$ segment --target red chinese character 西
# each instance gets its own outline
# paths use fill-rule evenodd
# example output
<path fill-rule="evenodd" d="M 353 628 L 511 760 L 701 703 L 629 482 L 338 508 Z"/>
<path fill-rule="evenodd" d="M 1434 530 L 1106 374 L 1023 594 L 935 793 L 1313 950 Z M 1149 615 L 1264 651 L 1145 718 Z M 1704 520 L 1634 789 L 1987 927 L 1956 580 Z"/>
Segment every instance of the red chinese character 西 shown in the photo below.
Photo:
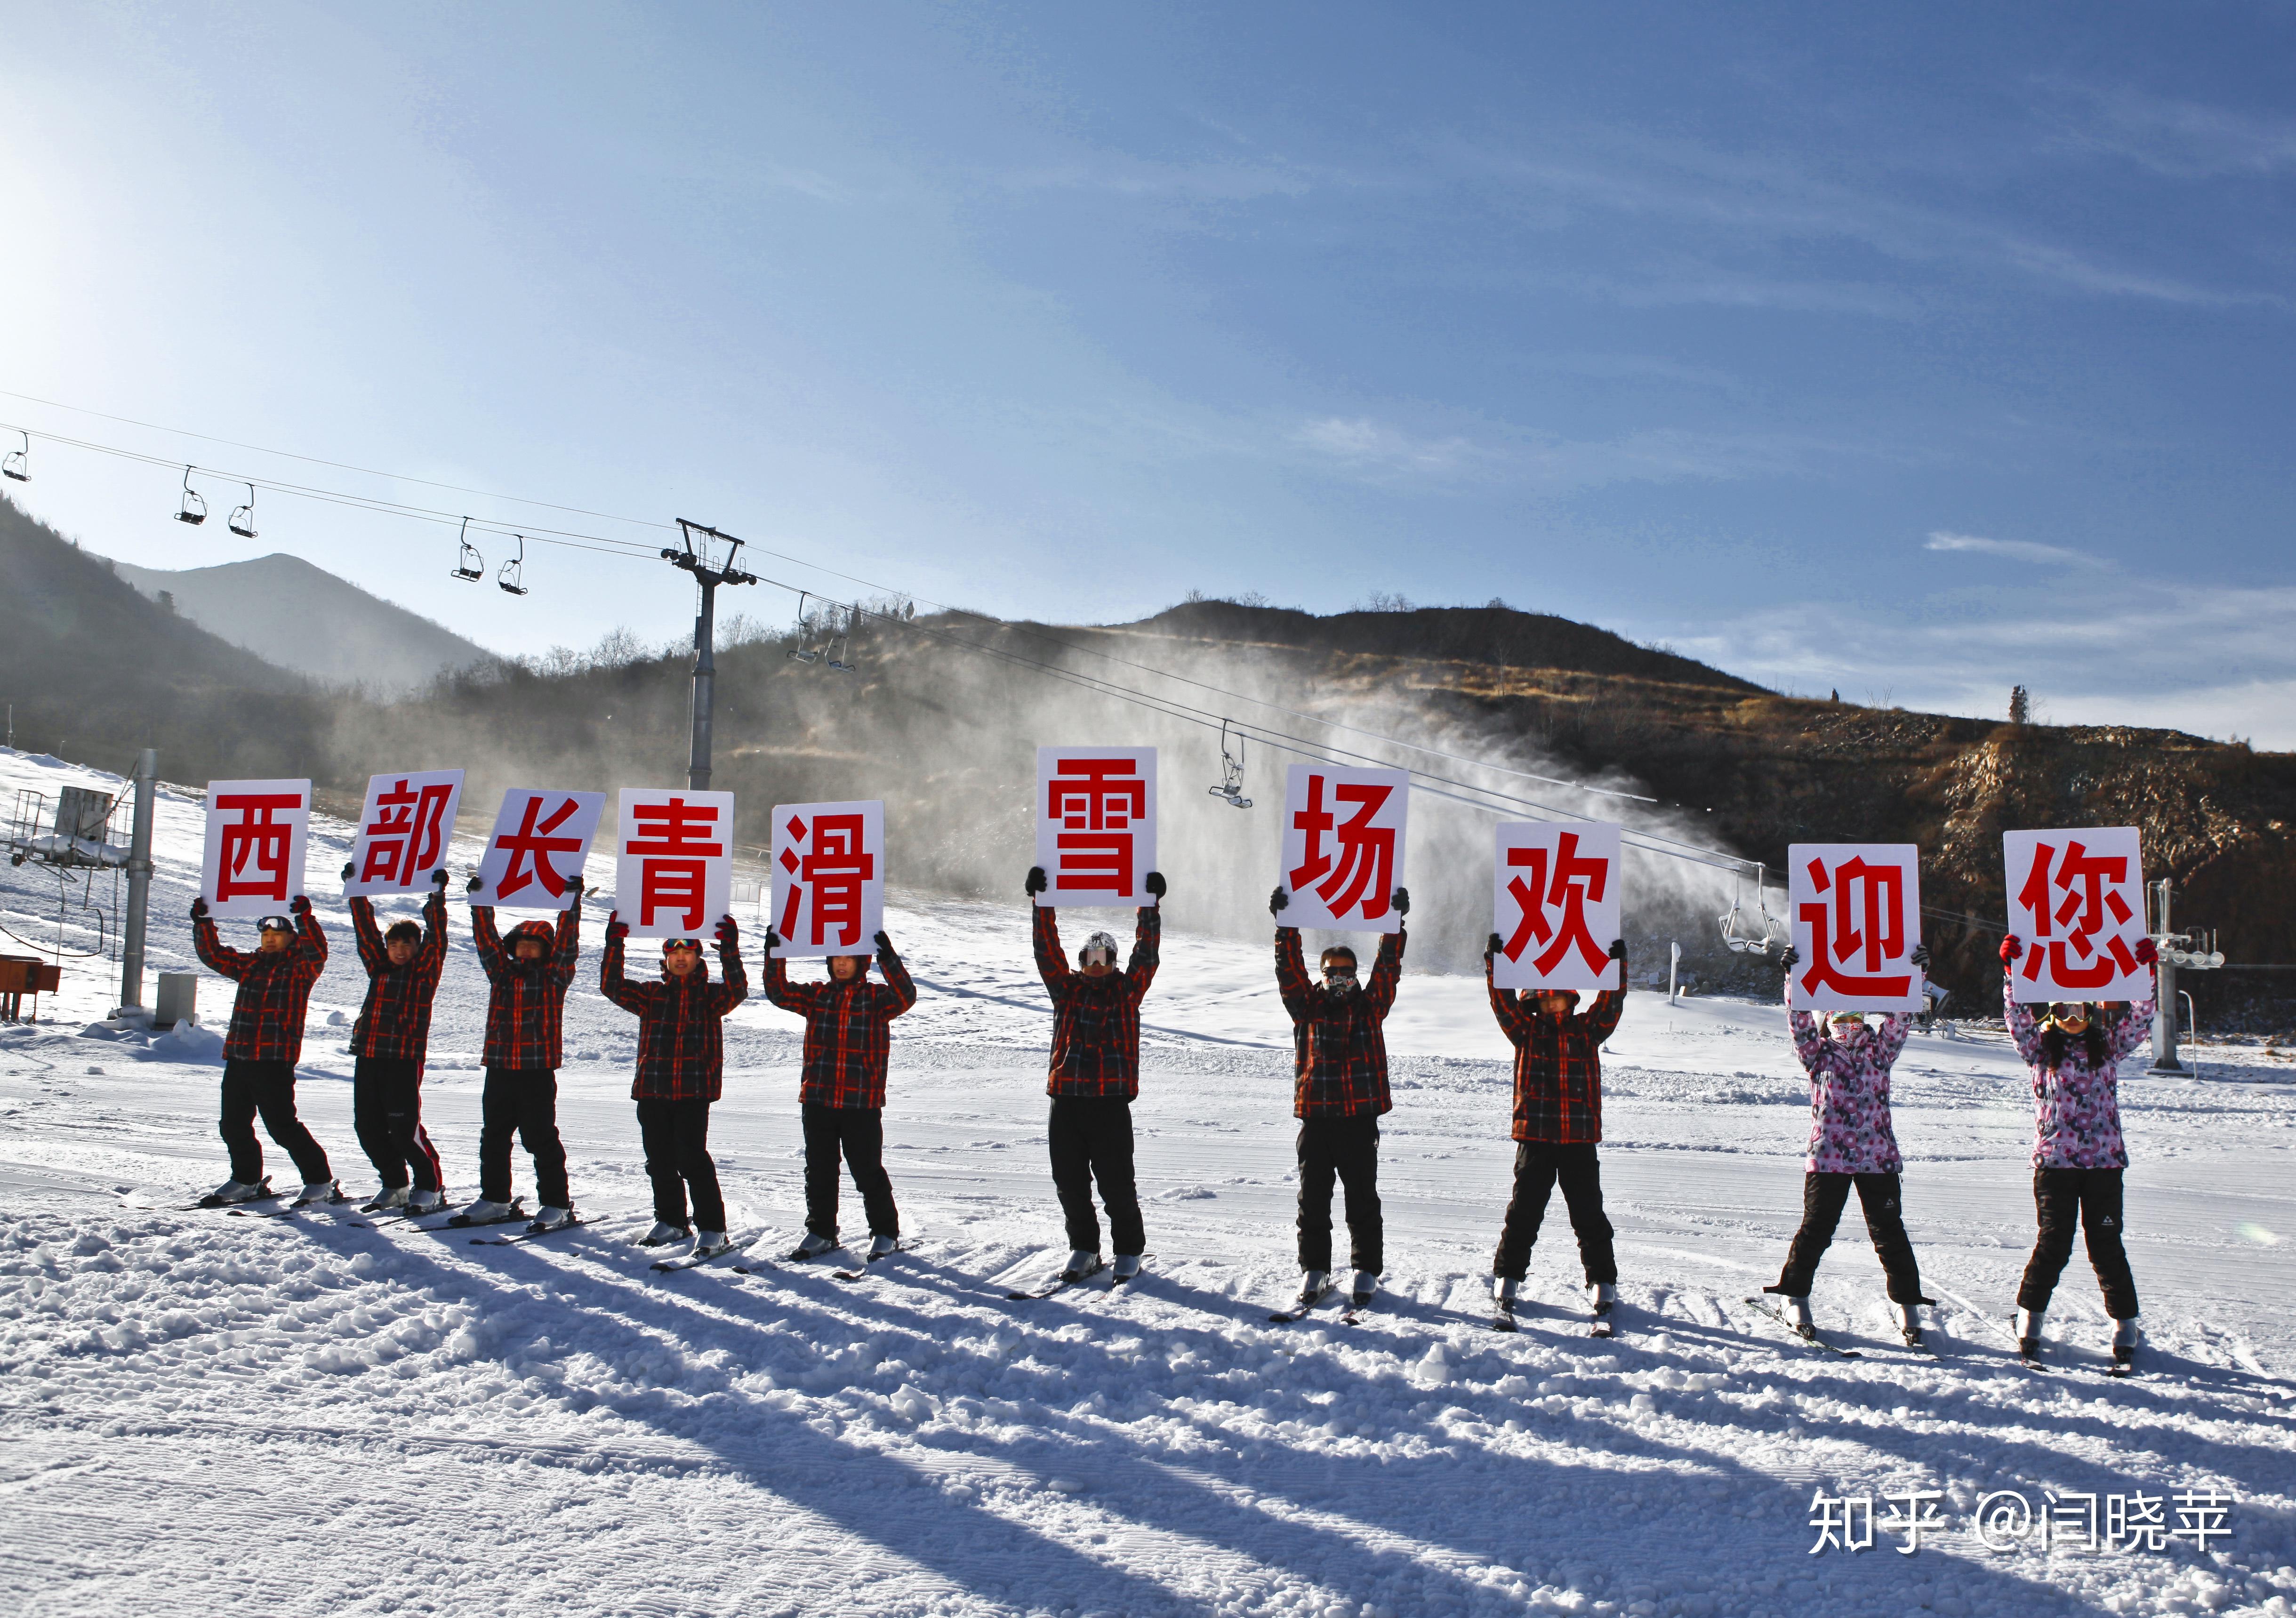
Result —
<path fill-rule="evenodd" d="M 217 795 L 212 806 L 218 811 L 241 813 L 243 819 L 221 825 L 221 854 L 214 900 L 219 903 L 237 898 L 262 898 L 283 904 L 289 900 L 289 859 L 295 826 L 272 819 L 275 813 L 299 811 L 305 806 L 302 794 L 231 793 Z M 251 860 L 255 870 L 252 878 L 244 874 Z"/>

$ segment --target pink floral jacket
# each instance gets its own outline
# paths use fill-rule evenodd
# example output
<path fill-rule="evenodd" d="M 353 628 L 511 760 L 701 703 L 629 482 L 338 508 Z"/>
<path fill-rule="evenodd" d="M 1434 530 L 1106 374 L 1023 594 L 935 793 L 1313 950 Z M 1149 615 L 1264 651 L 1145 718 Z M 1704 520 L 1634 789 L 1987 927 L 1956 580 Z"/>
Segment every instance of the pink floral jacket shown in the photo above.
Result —
<path fill-rule="evenodd" d="M 1830 1039 L 1808 1011 L 1792 1010 L 1789 1018 L 1796 1050 L 1812 1084 L 1812 1127 L 1806 1165 L 1808 1172 L 1829 1173 L 1897 1173 L 1902 1162 L 1891 1126 L 1890 1071 L 1911 1027 L 1909 1014 L 1892 1014 L 1853 1049 Z"/>
<path fill-rule="evenodd" d="M 2021 1058 L 2029 1064 L 2036 1109 L 2036 1132 L 2031 1160 L 2036 1168 L 2126 1168 L 2128 1161 L 2117 1107 L 2117 1065 L 2148 1038 L 2156 1004 L 2152 997 L 2137 1003 L 2118 1025 L 2106 1029 L 2107 1059 L 2099 1068 L 2089 1065 L 2085 1041 L 2067 1039 L 2062 1060 L 2054 1066 L 2046 1066 L 2046 1035 L 2030 1006 L 2013 1000 L 2013 977 L 2005 973 L 2005 1013 L 2009 1032 Z"/>

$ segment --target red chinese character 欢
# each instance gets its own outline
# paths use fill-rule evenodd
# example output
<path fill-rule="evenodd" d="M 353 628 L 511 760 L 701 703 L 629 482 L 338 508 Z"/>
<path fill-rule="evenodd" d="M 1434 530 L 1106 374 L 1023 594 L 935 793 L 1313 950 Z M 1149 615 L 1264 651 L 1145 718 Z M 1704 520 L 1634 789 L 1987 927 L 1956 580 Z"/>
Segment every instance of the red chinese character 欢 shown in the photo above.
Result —
<path fill-rule="evenodd" d="M 1306 804 L 1292 822 L 1305 834 L 1301 863 L 1290 873 L 1290 885 L 1295 891 L 1316 882 L 1315 891 L 1335 919 L 1360 903 L 1362 919 L 1374 920 L 1387 914 L 1394 862 L 1395 829 L 1371 824 L 1395 789 L 1390 785 L 1340 785 L 1332 789 L 1335 805 L 1355 805 L 1357 812 L 1335 825 L 1335 814 L 1323 807 L 1324 776 L 1308 775 Z M 1323 839 L 1328 832 L 1339 843 L 1339 864 L 1334 870 L 1332 857 L 1324 851 Z"/>
<path fill-rule="evenodd" d="M 404 888 L 414 885 L 419 872 L 435 867 L 443 851 L 443 817 L 455 789 L 449 782 L 430 783 L 416 790 L 402 779 L 376 799 L 378 820 L 362 829 L 368 840 L 358 879 L 364 883 L 378 879 Z"/>
<path fill-rule="evenodd" d="M 653 927 L 657 910 L 670 910 L 683 914 L 681 927 L 697 934 L 705 921 L 708 862 L 723 855 L 726 848 L 716 826 L 719 813 L 716 805 L 694 804 L 676 796 L 662 803 L 632 805 L 629 812 L 640 834 L 627 839 L 623 853 L 641 861 L 640 927 Z"/>
<path fill-rule="evenodd" d="M 1055 838 L 1059 863 L 1052 882 L 1054 891 L 1079 892 L 1101 891 L 1124 895 L 1134 892 L 1135 827 L 1146 814 L 1146 783 L 1132 758 L 1061 758 L 1048 784 L 1046 814 L 1062 823 Z"/>
<path fill-rule="evenodd" d="M 1884 960 L 1897 960 L 1906 949 L 1903 919 L 1904 868 L 1890 862 L 1868 863 L 1862 856 L 1854 856 L 1829 872 L 1821 860 L 1813 859 L 1807 869 L 1812 887 L 1822 895 L 1831 893 L 1832 899 L 1801 904 L 1799 918 L 1811 927 L 1809 960 L 1800 983 L 1805 995 L 1816 995 L 1822 985 L 1850 997 L 1895 998 L 1906 994 L 1912 984 L 1911 973 L 1891 977 L 1877 976 Z M 1863 976 L 1853 976 L 1846 968 L 1861 953 Z"/>
<path fill-rule="evenodd" d="M 528 797 L 519 829 L 496 839 L 495 847 L 509 852 L 510 858 L 494 892 L 497 901 L 508 898 L 530 884 L 537 885 L 553 898 L 562 897 L 575 884 L 574 877 L 561 875 L 551 863 L 552 854 L 578 853 L 584 840 L 578 837 L 554 837 L 550 835 L 575 813 L 578 801 L 570 796 L 537 824 L 543 797 L 539 794 Z"/>
<path fill-rule="evenodd" d="M 2106 927 L 2108 913 L 2115 925 L 2126 925 L 2135 914 L 2119 888 L 2128 880 L 2126 856 L 2091 855 L 2078 838 L 2066 844 L 2062 861 L 2056 861 L 2056 849 L 2045 842 L 2036 842 L 2029 874 L 2018 895 L 2018 903 L 2032 917 L 2037 946 L 2027 952 L 2023 973 L 2028 981 L 2037 981 L 2046 962 L 2054 983 L 2064 990 L 2103 988 L 2120 976 L 2136 976 L 2142 969 L 2124 938 L 2117 932 L 2098 949 L 2095 936 Z M 2053 887 L 2065 891 L 2062 905 L 2054 904 Z M 2052 936 L 2059 926 L 2065 929 L 2062 937 Z"/>
<path fill-rule="evenodd" d="M 305 801 L 300 794 L 217 794 L 212 805 L 218 811 L 241 813 L 242 820 L 224 823 L 215 900 L 218 903 L 239 897 L 260 897 L 283 904 L 289 900 L 289 856 L 295 827 L 272 819 L 274 813 L 303 809 Z M 251 858 L 257 873 L 252 878 L 243 875 Z"/>
<path fill-rule="evenodd" d="M 1603 901 L 1607 885 L 1609 861 L 1578 855 L 1578 833 L 1561 833 L 1550 876 L 1547 850 L 1542 846 L 1520 846 L 1507 849 L 1508 865 L 1529 867 L 1531 876 L 1528 885 L 1520 875 L 1511 878 L 1507 890 L 1520 908 L 1520 921 L 1504 950 L 1510 960 L 1520 960 L 1523 949 L 1535 941 L 1548 946 L 1532 959 L 1535 968 L 1541 976 L 1550 974 L 1575 948 L 1590 969 L 1600 974 L 1610 965 L 1608 952 L 1596 943 L 1587 922 L 1584 905 Z M 1562 912 L 1559 922 L 1550 924 L 1546 912 L 1559 906 Z"/>
<path fill-rule="evenodd" d="M 793 879 L 789 885 L 780 929 L 783 936 L 795 940 L 799 911 L 809 894 L 808 921 L 813 946 L 821 946 L 832 927 L 840 930 L 835 943 L 850 947 L 860 940 L 865 886 L 874 875 L 874 857 L 865 847 L 865 818 L 859 814 L 820 814 L 814 817 L 809 850 L 800 857 L 793 848 L 783 848 L 779 862 Z M 793 815 L 785 828 L 795 843 L 805 845 L 808 830 L 801 818 Z"/>

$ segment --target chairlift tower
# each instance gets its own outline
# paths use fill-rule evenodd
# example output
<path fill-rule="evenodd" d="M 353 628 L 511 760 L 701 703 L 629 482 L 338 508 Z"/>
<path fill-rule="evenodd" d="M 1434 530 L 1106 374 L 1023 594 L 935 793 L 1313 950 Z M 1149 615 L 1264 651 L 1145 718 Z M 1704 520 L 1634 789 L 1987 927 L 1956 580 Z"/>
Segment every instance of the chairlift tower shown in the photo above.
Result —
<path fill-rule="evenodd" d="M 2176 977 L 2177 969 L 2208 970 L 2221 968 L 2226 962 L 2212 934 L 2204 944 L 2199 935 L 2173 932 L 2170 927 L 2171 881 L 2166 878 L 2147 886 L 2153 911 L 2152 936 L 2156 946 L 2156 1006 L 2153 1023 L 2153 1060 L 2146 1071 L 2149 1075 L 2189 1076 L 2192 1070 L 2179 1060 L 2177 1047 L 2177 1019 Z"/>
<path fill-rule="evenodd" d="M 683 549 L 664 548 L 660 553 L 664 560 L 694 576 L 701 594 L 694 626 L 695 660 L 693 672 L 692 731 L 688 790 L 708 790 L 711 780 L 712 716 L 714 692 L 714 592 L 720 584 L 754 584 L 756 577 L 733 566 L 742 541 L 707 526 L 678 519 Z"/>

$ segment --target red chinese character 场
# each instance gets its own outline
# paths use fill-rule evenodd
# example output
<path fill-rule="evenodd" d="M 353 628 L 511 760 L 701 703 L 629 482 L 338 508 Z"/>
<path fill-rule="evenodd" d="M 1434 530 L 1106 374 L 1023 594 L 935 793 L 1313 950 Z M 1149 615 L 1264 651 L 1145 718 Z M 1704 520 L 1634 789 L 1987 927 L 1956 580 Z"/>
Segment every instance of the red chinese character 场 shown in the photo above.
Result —
<path fill-rule="evenodd" d="M 1335 805 L 1355 805 L 1355 813 L 1335 825 L 1335 813 L 1324 808 L 1324 776 L 1312 773 L 1308 776 L 1307 804 L 1293 818 L 1293 826 L 1306 833 L 1301 863 L 1290 873 L 1290 887 L 1296 891 L 1316 882 L 1315 891 L 1335 919 L 1359 905 L 1363 920 L 1375 920 L 1387 913 L 1393 880 L 1395 830 L 1371 824 L 1395 789 L 1390 785 L 1340 785 L 1332 789 Z M 1323 850 L 1327 832 L 1339 843 L 1339 864 L 1334 870 L 1332 857 Z"/>
<path fill-rule="evenodd" d="M 1903 923 L 1903 870 L 1894 863 L 1870 863 L 1855 855 L 1830 872 L 1821 860 L 1812 859 L 1808 869 L 1812 887 L 1822 895 L 1832 893 L 1832 900 L 1801 904 L 1799 915 L 1812 928 L 1809 961 L 1801 981 L 1805 994 L 1815 996 L 1822 985 L 1850 997 L 1897 998 L 1909 992 L 1912 975 L 1878 976 L 1882 961 L 1898 960 L 1907 949 Z M 1843 968 L 1862 952 L 1864 976 L 1854 976 Z"/>
<path fill-rule="evenodd" d="M 550 836 L 577 812 L 578 801 L 570 796 L 545 819 L 538 819 L 544 797 L 538 794 L 528 797 L 518 830 L 496 838 L 494 847 L 507 851 L 510 857 L 494 892 L 497 901 L 508 898 L 533 883 L 553 898 L 561 898 L 576 884 L 573 877 L 561 875 L 551 863 L 552 854 L 578 853 L 583 845 L 581 838 Z"/>
<path fill-rule="evenodd" d="M 217 903 L 238 897 L 261 897 L 283 904 L 289 900 L 289 857 L 294 828 L 291 823 L 274 821 L 274 813 L 303 809 L 305 801 L 300 794 L 217 794 L 212 805 L 218 811 L 242 813 L 242 821 L 224 823 L 215 899 Z M 257 874 L 251 878 L 243 875 L 251 857 Z"/>
<path fill-rule="evenodd" d="M 454 789 L 449 783 L 432 783 L 414 791 L 404 779 L 377 798 L 378 820 L 362 829 L 367 843 L 358 878 L 362 882 L 379 880 L 404 888 L 414 886 L 420 872 L 435 868 L 443 851 L 443 817 Z"/>
<path fill-rule="evenodd" d="M 2099 951 L 2093 940 L 2107 926 L 2108 914 L 2115 926 L 2126 926 L 2135 913 L 2120 889 L 2128 882 L 2127 857 L 2091 855 L 2078 839 L 2068 842 L 2052 879 L 2050 869 L 2058 851 L 2048 843 L 2037 841 L 2027 878 L 2019 890 L 2018 903 L 2032 919 L 2037 947 L 2027 952 L 2022 976 L 2037 982 L 2046 961 L 2055 985 L 2069 991 L 2103 988 L 2118 976 L 2136 976 L 2142 969 L 2124 938 L 2116 931 Z M 2055 905 L 2052 886 L 2066 892 L 2062 905 Z M 2066 929 L 2063 937 L 2051 936 L 2060 925 Z"/>
<path fill-rule="evenodd" d="M 1055 891 L 1130 894 L 1134 887 L 1135 827 L 1146 814 L 1146 783 L 1131 758 L 1062 758 L 1047 788 L 1046 814 L 1062 823 L 1054 840 L 1059 857 L 1052 885 Z"/>
<path fill-rule="evenodd" d="M 678 924 L 689 933 L 699 933 L 705 922 L 708 861 L 723 855 L 726 847 L 716 825 L 719 809 L 672 797 L 666 803 L 633 805 L 630 813 L 639 833 L 627 840 L 624 853 L 641 861 L 640 927 L 653 927 L 657 910 L 671 910 L 684 918 Z"/>
<path fill-rule="evenodd" d="M 779 861 L 791 878 L 780 927 L 783 936 L 795 941 L 800 908 L 805 907 L 814 947 L 827 942 L 850 947 L 860 941 L 865 886 L 874 875 L 875 856 L 865 848 L 865 818 L 858 814 L 825 814 L 814 817 L 809 850 L 800 858 L 793 848 L 784 848 Z M 808 830 L 802 819 L 794 816 L 785 826 L 794 842 L 805 844 Z M 833 942 L 824 936 L 834 927 L 840 934 Z"/>
<path fill-rule="evenodd" d="M 1543 846 L 1509 848 L 1506 861 L 1511 867 L 1529 866 L 1532 877 L 1527 885 L 1520 875 L 1510 879 L 1507 890 L 1520 908 L 1520 920 L 1505 950 L 1510 960 L 1519 960 L 1525 947 L 1535 940 L 1548 946 L 1532 960 L 1537 972 L 1548 976 L 1575 948 L 1592 972 L 1602 973 L 1609 965 L 1608 952 L 1596 943 L 1587 922 L 1584 905 L 1603 901 L 1606 889 L 1610 862 L 1578 855 L 1578 834 L 1565 832 L 1559 836 L 1551 878 L 1548 870 L 1548 851 Z M 1559 923 L 1549 923 L 1546 911 L 1559 906 L 1563 912 Z"/>

